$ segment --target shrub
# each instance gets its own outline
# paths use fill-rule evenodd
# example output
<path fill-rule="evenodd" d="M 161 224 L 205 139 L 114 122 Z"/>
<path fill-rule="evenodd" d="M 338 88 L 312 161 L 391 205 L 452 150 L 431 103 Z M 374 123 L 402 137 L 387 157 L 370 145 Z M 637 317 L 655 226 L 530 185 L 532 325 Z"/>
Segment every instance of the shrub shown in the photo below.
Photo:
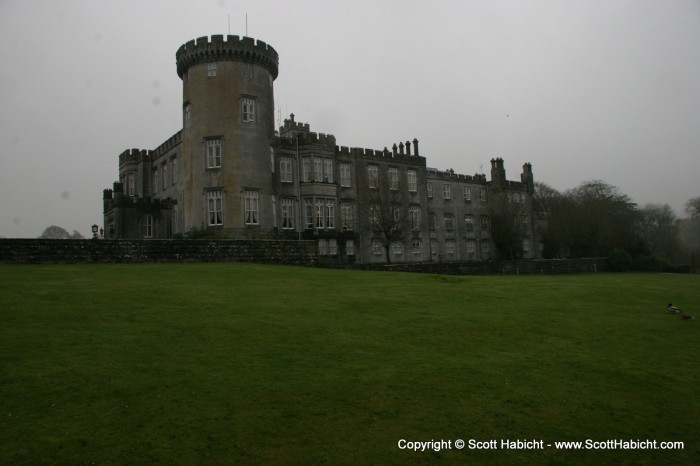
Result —
<path fill-rule="evenodd" d="M 630 255 L 627 251 L 620 249 L 613 249 L 609 255 L 609 265 L 611 271 L 618 271 L 622 272 L 630 270 L 632 265 L 632 259 Z"/>

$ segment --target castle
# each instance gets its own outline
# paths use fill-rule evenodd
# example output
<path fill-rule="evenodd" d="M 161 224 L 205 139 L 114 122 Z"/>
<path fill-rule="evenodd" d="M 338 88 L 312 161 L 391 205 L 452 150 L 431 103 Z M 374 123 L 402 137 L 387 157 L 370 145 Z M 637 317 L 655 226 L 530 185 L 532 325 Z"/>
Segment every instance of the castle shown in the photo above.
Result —
<path fill-rule="evenodd" d="M 525 163 L 520 181 L 507 181 L 502 158 L 491 159 L 491 181 L 483 173 L 470 176 L 428 168 L 416 138 L 379 150 L 338 146 L 333 135 L 312 133 L 309 124 L 296 122 L 293 113 L 278 130 L 274 126 L 273 82 L 278 76 L 278 53 L 268 44 L 248 37 L 213 35 L 184 43 L 176 53 L 177 72 L 183 83 L 182 129 L 154 150 L 127 149 L 119 157 L 119 181 L 103 193 L 105 239 L 175 238 L 194 233 L 233 239 L 312 239 L 317 242 L 319 254 L 339 263 L 365 263 L 490 260 L 498 257 L 497 236 L 507 230 L 516 233 L 519 257 L 539 258 L 541 248 L 531 201 L 534 189 L 531 164 Z"/>

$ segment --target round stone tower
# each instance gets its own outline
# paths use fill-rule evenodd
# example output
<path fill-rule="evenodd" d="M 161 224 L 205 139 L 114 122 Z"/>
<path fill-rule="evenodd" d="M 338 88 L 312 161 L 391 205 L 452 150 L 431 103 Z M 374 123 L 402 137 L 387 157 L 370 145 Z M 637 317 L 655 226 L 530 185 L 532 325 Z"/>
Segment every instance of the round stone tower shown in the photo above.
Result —
<path fill-rule="evenodd" d="M 177 72 L 183 82 L 183 121 L 181 162 L 177 181 L 181 184 L 182 199 L 178 199 L 178 230 L 183 231 L 203 227 L 228 236 L 256 237 L 258 231 L 269 231 L 273 226 L 271 170 L 271 144 L 274 134 L 274 109 L 273 82 L 278 74 L 278 54 L 270 45 L 247 37 L 214 35 L 190 41 L 180 47 L 176 54 Z"/>

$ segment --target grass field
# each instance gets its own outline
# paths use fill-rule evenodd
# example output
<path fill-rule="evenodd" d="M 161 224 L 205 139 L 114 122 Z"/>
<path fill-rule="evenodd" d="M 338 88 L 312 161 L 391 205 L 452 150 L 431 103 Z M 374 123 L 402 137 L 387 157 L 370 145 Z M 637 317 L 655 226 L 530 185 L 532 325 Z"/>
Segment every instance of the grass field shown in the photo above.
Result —
<path fill-rule="evenodd" d="M 426 464 L 700 464 L 700 319 L 687 321 L 663 312 L 669 300 L 700 316 L 700 277 L 653 274 L 600 274 L 561 276 L 516 276 L 462 277 L 332 270 L 244 264 L 0 266 L 0 463 L 5 464 Z M 683 450 L 556 450 L 554 441 L 682 440 Z M 450 440 L 452 449 L 417 452 L 399 448 L 398 441 Z M 543 440 L 544 450 L 501 450 L 501 439 Z M 498 441 L 496 450 L 454 449 L 456 440 Z"/>

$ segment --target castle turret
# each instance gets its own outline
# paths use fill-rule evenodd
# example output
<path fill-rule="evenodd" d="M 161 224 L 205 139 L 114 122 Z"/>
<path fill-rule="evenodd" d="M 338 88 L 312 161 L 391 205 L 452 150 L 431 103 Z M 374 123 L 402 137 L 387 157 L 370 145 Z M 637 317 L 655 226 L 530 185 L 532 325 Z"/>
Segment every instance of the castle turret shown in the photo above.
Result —
<path fill-rule="evenodd" d="M 271 171 L 271 145 L 274 135 L 274 105 L 273 82 L 278 74 L 278 54 L 273 48 L 262 41 L 246 37 L 214 35 L 190 41 L 180 47 L 176 54 L 177 72 L 183 82 L 183 107 L 182 162 L 180 174 L 182 215 L 179 221 L 183 231 L 204 226 L 213 229 L 238 230 L 244 228 L 272 228 Z"/>

